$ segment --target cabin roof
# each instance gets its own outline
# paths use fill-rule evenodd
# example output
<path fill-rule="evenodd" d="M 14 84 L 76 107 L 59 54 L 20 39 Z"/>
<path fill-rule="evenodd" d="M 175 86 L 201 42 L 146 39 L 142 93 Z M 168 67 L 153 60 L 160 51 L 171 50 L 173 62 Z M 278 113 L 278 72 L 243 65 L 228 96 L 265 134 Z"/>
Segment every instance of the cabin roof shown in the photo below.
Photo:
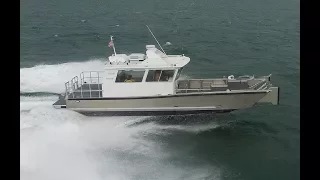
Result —
<path fill-rule="evenodd" d="M 158 49 L 153 45 L 147 45 L 146 48 L 146 54 L 140 53 L 133 53 L 128 55 L 126 54 L 113 54 L 111 57 L 110 55 L 106 64 L 106 69 L 139 69 L 144 68 L 142 69 L 163 68 L 170 68 L 170 69 L 174 68 L 174 69 L 182 67 L 189 63 L 190 59 L 190 58 L 183 55 L 167 55 Z"/>

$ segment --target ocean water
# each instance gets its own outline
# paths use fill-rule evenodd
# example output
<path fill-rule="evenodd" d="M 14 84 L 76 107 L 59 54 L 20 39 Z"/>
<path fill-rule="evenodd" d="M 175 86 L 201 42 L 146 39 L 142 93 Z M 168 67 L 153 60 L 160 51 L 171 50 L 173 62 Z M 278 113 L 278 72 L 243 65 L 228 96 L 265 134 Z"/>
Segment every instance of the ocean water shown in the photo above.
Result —
<path fill-rule="evenodd" d="M 259 0 L 183 0 L 158 0 L 150 1 L 144 0 L 94 1 L 30 0 L 20 2 L 20 130 L 20 174 L 22 180 L 68 180 L 72 179 L 113 180 L 187 179 L 242 180 L 286 180 L 300 179 L 300 15 L 300 2 L 296 0 L 263 1 Z M 144 52 L 146 44 L 156 44 L 145 25 L 149 25 L 168 54 L 184 54 L 192 59 L 183 72 L 184 77 L 202 78 L 249 74 L 258 76 L 272 74 L 272 83 L 281 88 L 280 106 L 258 105 L 250 109 L 238 111 L 229 114 L 152 117 L 87 117 L 71 111 L 54 109 L 51 105 L 64 90 L 64 82 L 86 70 L 102 70 L 105 59 L 113 52 L 108 46 L 110 34 L 114 36 L 117 53 Z"/>

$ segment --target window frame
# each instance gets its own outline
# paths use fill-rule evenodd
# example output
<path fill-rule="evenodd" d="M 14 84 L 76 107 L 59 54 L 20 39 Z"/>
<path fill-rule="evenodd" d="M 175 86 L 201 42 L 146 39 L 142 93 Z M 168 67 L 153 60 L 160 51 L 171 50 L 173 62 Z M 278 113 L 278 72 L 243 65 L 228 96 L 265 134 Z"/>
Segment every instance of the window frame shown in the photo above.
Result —
<path fill-rule="evenodd" d="M 177 81 L 180 77 L 184 68 L 185 67 L 182 67 L 178 69 L 177 70 L 175 78 L 175 81 Z M 179 73 L 179 71 L 180 71 L 180 72 Z"/>
<path fill-rule="evenodd" d="M 147 71 L 146 69 L 120 69 L 122 70 L 117 70 L 116 77 L 114 83 L 142 83 L 144 82 Z M 119 73 L 122 72 L 131 72 L 129 71 L 134 71 L 143 72 L 143 77 L 142 75 L 141 81 L 135 81 L 131 82 L 119 81 L 119 82 L 117 81 Z"/>
<path fill-rule="evenodd" d="M 145 79 L 145 81 L 143 82 L 150 83 L 173 83 L 175 80 L 175 76 L 178 69 L 158 69 L 154 68 L 152 69 L 148 69 L 145 76 L 146 76 Z M 147 81 L 148 76 L 150 71 L 160 71 L 160 76 L 158 81 Z M 163 71 L 173 71 L 172 80 L 170 81 L 160 81 L 161 76 Z"/>

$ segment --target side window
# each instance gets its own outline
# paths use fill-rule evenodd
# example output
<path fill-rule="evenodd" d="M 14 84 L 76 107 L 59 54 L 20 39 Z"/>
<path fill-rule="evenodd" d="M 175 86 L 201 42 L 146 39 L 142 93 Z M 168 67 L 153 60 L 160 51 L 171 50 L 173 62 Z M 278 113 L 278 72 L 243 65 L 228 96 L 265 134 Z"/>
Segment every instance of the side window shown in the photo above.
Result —
<path fill-rule="evenodd" d="M 146 80 L 146 82 L 158 82 L 156 81 L 165 82 L 171 82 L 173 79 L 174 74 L 174 70 L 149 70 Z"/>
<path fill-rule="evenodd" d="M 145 71 L 131 70 L 119 70 L 117 76 L 115 83 L 116 82 L 142 82 L 142 81 Z"/>

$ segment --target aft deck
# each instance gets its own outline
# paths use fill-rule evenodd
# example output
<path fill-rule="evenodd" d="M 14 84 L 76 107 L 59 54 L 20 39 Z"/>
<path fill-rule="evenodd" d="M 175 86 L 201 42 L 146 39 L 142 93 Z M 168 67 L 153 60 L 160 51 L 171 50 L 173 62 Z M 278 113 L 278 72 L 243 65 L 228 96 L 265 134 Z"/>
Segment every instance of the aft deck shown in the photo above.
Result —
<path fill-rule="evenodd" d="M 79 79 L 77 75 L 69 81 L 65 83 L 67 100 L 68 99 L 83 98 L 99 98 L 103 97 L 102 92 L 102 76 L 99 74 L 102 72 L 96 71 L 92 71 L 88 72 L 83 72 L 80 74 L 80 78 Z"/>
<path fill-rule="evenodd" d="M 71 91 L 68 95 L 68 99 L 79 98 L 98 98 L 103 97 L 102 94 L 102 84 L 84 84 Z"/>

